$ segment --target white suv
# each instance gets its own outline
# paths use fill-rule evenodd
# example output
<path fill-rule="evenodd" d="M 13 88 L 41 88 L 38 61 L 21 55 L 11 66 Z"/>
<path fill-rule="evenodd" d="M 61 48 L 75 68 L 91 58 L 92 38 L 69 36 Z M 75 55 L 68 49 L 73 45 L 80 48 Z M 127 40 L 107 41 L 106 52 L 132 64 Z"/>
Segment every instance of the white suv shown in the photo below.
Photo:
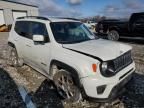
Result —
<path fill-rule="evenodd" d="M 23 64 L 27 64 L 50 79 L 53 80 L 57 88 L 59 94 L 63 97 L 65 101 L 69 102 L 73 102 L 83 98 L 90 99 L 94 99 L 100 102 L 105 102 L 110 101 L 120 94 L 124 90 L 124 86 L 131 78 L 132 74 L 135 70 L 135 65 L 133 60 L 131 56 L 131 47 L 117 42 L 109 41 L 97 38 L 83 23 L 74 19 L 66 18 L 51 18 L 49 19 L 41 17 L 21 17 L 16 20 L 13 24 L 8 40 L 8 45 L 12 48 L 11 53 L 10 59 L 13 66 L 22 66 Z"/>

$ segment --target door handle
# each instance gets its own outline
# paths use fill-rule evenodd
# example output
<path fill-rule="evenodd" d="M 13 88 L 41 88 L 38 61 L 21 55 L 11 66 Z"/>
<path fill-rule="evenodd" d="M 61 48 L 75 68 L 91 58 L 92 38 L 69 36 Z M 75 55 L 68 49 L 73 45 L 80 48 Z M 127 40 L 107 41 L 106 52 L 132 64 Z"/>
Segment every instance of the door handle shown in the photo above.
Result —
<path fill-rule="evenodd" d="M 26 44 L 27 47 L 32 47 L 30 45 Z"/>

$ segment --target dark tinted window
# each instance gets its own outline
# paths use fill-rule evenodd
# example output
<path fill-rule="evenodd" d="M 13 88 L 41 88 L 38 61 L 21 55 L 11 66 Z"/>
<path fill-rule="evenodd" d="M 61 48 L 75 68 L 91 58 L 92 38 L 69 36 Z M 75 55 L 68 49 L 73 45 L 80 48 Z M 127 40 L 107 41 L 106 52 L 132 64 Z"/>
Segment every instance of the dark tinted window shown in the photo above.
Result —
<path fill-rule="evenodd" d="M 27 21 L 18 21 L 17 23 L 16 21 L 15 27 L 15 31 L 20 35 L 27 38 L 32 39 L 32 37 L 30 33 L 30 23 Z"/>
<path fill-rule="evenodd" d="M 27 38 L 32 39 L 33 37 L 33 35 L 41 35 L 45 36 L 45 42 L 49 42 L 48 31 L 47 33 L 46 25 L 42 23 L 29 21 L 17 21 L 15 25 L 15 31 L 20 35 Z"/>
<path fill-rule="evenodd" d="M 31 22 L 31 34 L 34 35 L 41 35 L 45 36 L 45 41 L 48 42 L 49 40 L 47 29 L 45 24 L 37 22 Z"/>
<path fill-rule="evenodd" d="M 142 16 L 138 18 L 137 17 L 136 23 L 144 23 L 144 17 Z"/>

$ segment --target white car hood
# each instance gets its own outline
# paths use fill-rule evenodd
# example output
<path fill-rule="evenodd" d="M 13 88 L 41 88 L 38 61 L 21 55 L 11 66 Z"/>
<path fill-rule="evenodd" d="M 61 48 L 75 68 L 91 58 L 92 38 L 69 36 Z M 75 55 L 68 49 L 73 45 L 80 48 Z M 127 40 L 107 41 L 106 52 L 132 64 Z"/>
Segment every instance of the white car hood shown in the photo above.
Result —
<path fill-rule="evenodd" d="M 129 45 L 125 45 L 117 42 L 100 39 L 96 39 L 98 40 L 92 40 L 79 43 L 73 44 L 63 44 L 63 47 L 69 49 L 73 51 L 79 52 L 80 53 L 81 51 L 81 54 L 85 54 L 83 53 L 94 56 L 101 59 L 101 60 L 105 61 L 114 59 L 128 51 L 132 49 Z"/>

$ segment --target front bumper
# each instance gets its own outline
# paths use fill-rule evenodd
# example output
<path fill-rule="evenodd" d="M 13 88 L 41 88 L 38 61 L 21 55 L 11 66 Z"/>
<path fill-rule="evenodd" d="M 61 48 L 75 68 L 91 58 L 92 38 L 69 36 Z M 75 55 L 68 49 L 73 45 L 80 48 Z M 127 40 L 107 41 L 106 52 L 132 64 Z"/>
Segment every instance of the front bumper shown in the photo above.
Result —
<path fill-rule="evenodd" d="M 122 70 L 117 74 L 113 77 L 108 78 L 97 76 L 98 77 L 93 77 L 91 76 L 81 79 L 81 83 L 83 84 L 83 96 L 86 96 L 83 98 L 95 100 L 98 102 L 107 102 L 111 101 L 115 99 L 121 94 L 124 92 L 126 83 L 131 79 L 132 75 L 133 74 L 135 70 L 135 66 L 134 63 L 130 64 L 129 66 Z M 98 87 L 104 86 L 102 85 L 106 86 L 103 91 L 99 94 L 98 89 Z"/>
<path fill-rule="evenodd" d="M 109 102 L 114 100 L 123 93 L 126 89 L 125 90 L 125 86 L 131 79 L 133 74 L 130 75 L 125 79 L 122 81 L 117 85 L 113 88 L 108 98 L 100 100 L 99 98 L 99 101 Z"/>
<path fill-rule="evenodd" d="M 123 93 L 124 93 L 126 89 L 125 88 L 124 86 L 130 81 L 133 75 L 133 73 L 131 74 L 125 79 L 115 86 L 113 87 L 108 97 L 109 98 L 97 98 L 88 96 L 84 91 L 83 95 L 85 98 L 86 99 L 91 101 L 102 102 L 111 102 L 116 99 Z"/>

